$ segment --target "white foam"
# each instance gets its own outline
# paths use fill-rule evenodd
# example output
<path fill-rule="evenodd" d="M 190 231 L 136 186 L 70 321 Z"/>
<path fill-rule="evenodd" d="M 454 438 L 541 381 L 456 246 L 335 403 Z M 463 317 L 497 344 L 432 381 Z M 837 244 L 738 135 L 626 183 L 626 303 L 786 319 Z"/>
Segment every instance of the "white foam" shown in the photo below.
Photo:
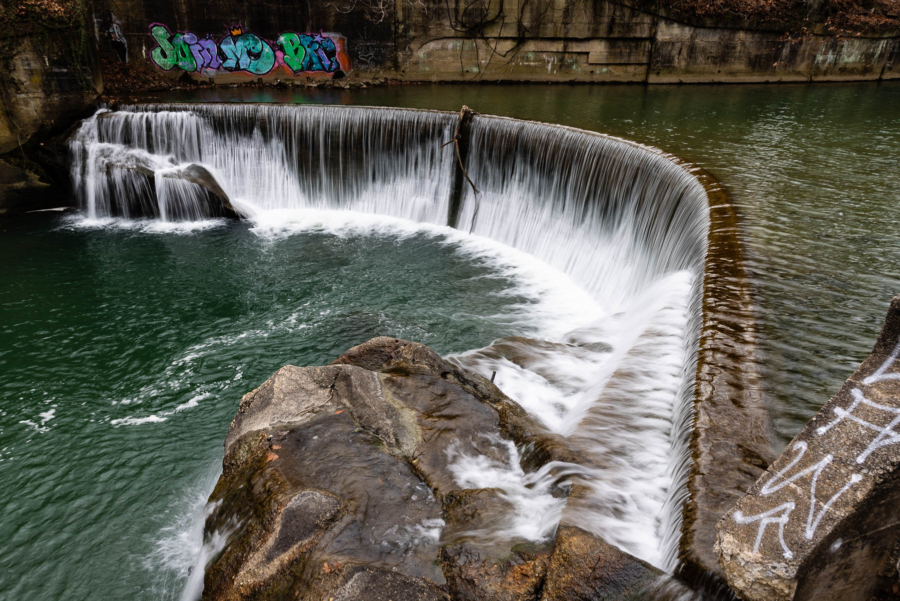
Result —
<path fill-rule="evenodd" d="M 160 415 L 152 415 L 140 418 L 130 417 L 111 420 L 110 424 L 115 427 L 120 426 L 133 426 L 154 423 L 158 423 L 166 421 L 167 417 Z"/>
<path fill-rule="evenodd" d="M 40 413 L 39 416 L 41 419 L 41 427 L 47 422 L 55 417 L 56 409 L 51 409 L 46 412 Z"/>
<path fill-rule="evenodd" d="M 44 433 L 49 432 L 50 428 L 46 424 L 55 417 L 56 409 L 52 408 L 47 411 L 38 414 L 39 422 L 26 419 L 27 420 L 20 420 L 19 423 L 30 427 L 39 433 Z"/>
<path fill-rule="evenodd" d="M 186 402 L 177 406 L 174 410 L 175 414 L 176 413 L 192 408 L 199 406 L 199 401 L 209 398 L 213 395 L 209 392 L 204 392 L 193 397 Z"/>
<path fill-rule="evenodd" d="M 449 467 L 458 485 L 470 489 L 495 488 L 502 490 L 501 497 L 510 503 L 514 508 L 505 522 L 492 525 L 491 531 L 474 533 L 483 538 L 513 539 L 518 538 L 538 542 L 548 539 L 554 533 L 566 503 L 566 498 L 556 498 L 550 493 L 555 479 L 549 476 L 547 468 L 536 473 L 526 474 L 521 468 L 518 450 L 511 441 L 497 439 L 493 442 L 507 448 L 508 460 L 502 463 L 469 449 L 465 449 L 458 443 L 446 449 L 450 462 Z"/>
<path fill-rule="evenodd" d="M 45 433 L 49 431 L 49 428 L 41 426 L 34 422 L 30 420 L 20 420 L 18 423 L 29 426 L 39 433 Z"/>
<path fill-rule="evenodd" d="M 218 506 L 207 502 L 220 473 L 220 462 L 216 461 L 206 467 L 202 476 L 179 498 L 172 503 L 172 511 L 166 513 L 167 520 L 171 520 L 159 531 L 153 544 L 154 549 L 144 560 L 145 568 L 155 573 L 163 572 L 164 578 L 160 578 L 153 597 L 162 599 L 179 599 L 183 601 L 195 601 L 201 598 L 206 563 L 221 551 L 238 524 L 231 523 L 224 530 L 214 532 L 204 541 L 204 528 L 206 520 Z"/>
<path fill-rule="evenodd" d="M 130 219 L 122 217 L 91 218 L 81 214 L 76 214 L 67 217 L 63 222 L 63 227 L 71 229 L 101 229 L 129 231 L 151 234 L 191 234 L 227 225 L 228 219 L 210 219 L 191 221 L 162 221 L 154 219 Z"/>

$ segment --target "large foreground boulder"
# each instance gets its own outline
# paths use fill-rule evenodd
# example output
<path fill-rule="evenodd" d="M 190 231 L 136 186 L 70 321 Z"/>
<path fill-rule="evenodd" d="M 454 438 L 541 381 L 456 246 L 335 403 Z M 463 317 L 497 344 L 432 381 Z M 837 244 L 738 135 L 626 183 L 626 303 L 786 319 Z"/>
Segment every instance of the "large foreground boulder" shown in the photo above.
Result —
<path fill-rule="evenodd" d="M 506 466 L 511 470 L 536 470 L 553 461 L 578 457 L 489 381 L 450 364 L 422 344 L 380 337 L 352 349 L 328 366 L 301 368 L 287 365 L 243 399 L 226 438 L 222 476 L 210 498 L 211 510 L 205 533 L 207 541 L 228 539 L 223 549 L 205 569 L 204 600 L 297 599 L 308 601 L 429 601 L 433 600 L 560 601 L 636 598 L 657 584 L 661 573 L 581 529 L 565 526 L 539 540 L 525 540 L 509 523 L 520 509 L 502 488 L 472 486 L 459 458 L 470 458 L 470 465 Z M 547 494 L 565 504 L 566 487 L 555 487 Z"/>

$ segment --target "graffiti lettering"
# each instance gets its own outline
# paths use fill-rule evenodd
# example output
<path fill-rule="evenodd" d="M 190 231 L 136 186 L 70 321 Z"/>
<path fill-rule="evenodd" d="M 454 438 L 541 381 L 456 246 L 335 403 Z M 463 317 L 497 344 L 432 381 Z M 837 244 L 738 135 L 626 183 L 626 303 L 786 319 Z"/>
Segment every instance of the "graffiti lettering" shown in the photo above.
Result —
<path fill-rule="evenodd" d="M 301 45 L 298 34 L 288 32 L 281 34 L 277 41 L 278 48 L 282 51 L 284 63 L 295 73 L 303 71 L 303 67 L 306 62 L 306 56 L 307 52 L 305 46 Z"/>
<path fill-rule="evenodd" d="M 186 34 L 190 37 L 185 41 L 185 35 L 180 32 L 172 35 L 164 25 L 152 25 L 151 30 L 151 35 L 159 46 L 154 48 L 151 53 L 152 60 L 163 69 L 168 71 L 177 66 L 185 71 L 194 71 L 198 68 L 189 46 L 190 39 L 197 40 L 192 34 Z"/>
<path fill-rule="evenodd" d="M 753 553 L 757 553 L 758 551 L 767 527 L 771 524 L 778 524 L 779 528 L 778 534 L 780 543 L 783 550 L 783 556 L 788 559 L 792 558 L 793 554 L 787 545 L 784 539 L 784 529 L 790 518 L 790 514 L 795 507 L 795 502 L 788 502 L 774 508 L 754 516 L 744 516 L 741 511 L 736 511 L 733 516 L 735 521 L 739 524 L 747 524 L 759 521 L 760 523 L 754 545 L 753 549 Z"/>
<path fill-rule="evenodd" d="M 773 476 L 760 490 L 761 496 L 768 496 L 811 473 L 809 511 L 804 534 L 807 540 L 811 540 L 824 515 L 837 499 L 862 478 L 859 474 L 852 474 L 850 480 L 835 494 L 827 501 L 821 511 L 816 516 L 815 511 L 817 501 L 816 490 L 819 477 L 826 468 L 833 460 L 833 455 L 829 454 L 815 464 L 797 472 L 788 478 L 787 474 L 801 461 L 809 446 L 803 441 L 797 441 L 792 447 L 797 453 L 793 460 L 784 468 Z M 789 516 L 795 505 L 792 501 L 757 516 L 746 517 L 737 511 L 734 516 L 735 521 L 744 524 L 761 519 L 754 552 L 758 552 L 758 548 L 766 527 L 770 523 L 778 523 L 782 534 L 780 540 L 786 558 L 792 558 L 792 553 L 783 540 L 783 527 L 789 520 Z M 769 516 L 782 510 L 781 514 L 777 519 Z"/>
<path fill-rule="evenodd" d="M 215 41 L 208 36 L 206 39 L 197 40 L 195 34 L 191 34 L 192 40 L 185 39 L 189 45 L 197 65 L 198 69 L 211 69 L 216 70 L 220 68 L 222 64 L 219 58 L 218 47 Z"/>
<path fill-rule="evenodd" d="M 891 354 L 874 373 L 866 378 L 863 382 L 866 386 L 867 385 L 887 380 L 900 379 L 900 373 L 886 373 L 888 369 L 900 356 L 900 343 L 898 343 L 893 350 Z"/>
<path fill-rule="evenodd" d="M 284 62 L 294 73 L 316 71 L 335 72 L 341 68 L 337 58 L 338 49 L 333 39 L 321 34 L 298 34 L 291 32 L 287 32 L 280 35 L 277 42 L 284 55 Z"/>
<path fill-rule="evenodd" d="M 222 68 L 231 71 L 241 70 L 256 74 L 266 74 L 273 68 L 275 61 L 275 55 L 272 47 L 254 34 L 244 33 L 239 33 L 222 39 L 219 44 L 220 51 L 227 58 L 222 63 Z"/>
<path fill-rule="evenodd" d="M 218 42 L 209 35 L 202 39 L 192 32 L 172 32 L 163 24 L 156 23 L 150 26 L 150 35 L 156 44 L 151 53 L 151 59 L 161 69 L 168 71 L 176 67 L 187 72 L 219 71 L 246 72 L 255 75 L 265 75 L 281 65 L 292 73 L 332 73 L 338 76 L 349 70 L 349 62 L 344 51 L 344 38 L 336 34 L 300 34 L 293 32 L 283 32 L 274 44 L 254 34 L 245 32 L 241 26 L 234 26 Z"/>
<path fill-rule="evenodd" d="M 900 409 L 871 401 L 858 387 L 850 390 L 853 401 L 848 408 L 835 407 L 832 421 L 816 429 L 814 434 L 822 436 L 843 422 L 848 421 L 877 434 L 870 440 L 867 448 L 856 456 L 855 462 L 862 465 L 873 453 L 887 446 L 900 443 L 900 432 L 894 429 L 900 425 Z M 834 458 L 830 453 L 814 464 L 791 475 L 787 475 L 801 460 L 809 447 L 805 441 L 796 441 L 792 448 L 797 453 L 791 462 L 761 487 L 759 494 L 764 497 L 775 493 L 805 476 L 812 474 L 809 490 L 809 509 L 804 532 L 806 540 L 811 540 L 825 514 L 839 498 L 855 484 L 863 480 L 862 474 L 854 473 L 832 497 L 826 501 L 819 512 L 815 513 L 817 501 L 816 488 L 820 475 L 832 462 Z M 790 514 L 796 506 L 792 500 L 754 516 L 746 516 L 740 511 L 734 512 L 733 519 L 740 524 L 759 522 L 753 553 L 757 553 L 768 524 L 779 524 L 779 540 L 786 558 L 790 559 L 793 555 L 785 542 L 783 535 L 785 526 L 790 523 Z M 900 373 L 887 372 L 900 356 L 900 343 L 876 371 L 862 381 L 866 387 L 885 381 L 900 379 Z M 854 413 L 863 406 L 877 410 L 886 415 L 886 424 L 873 423 Z"/>

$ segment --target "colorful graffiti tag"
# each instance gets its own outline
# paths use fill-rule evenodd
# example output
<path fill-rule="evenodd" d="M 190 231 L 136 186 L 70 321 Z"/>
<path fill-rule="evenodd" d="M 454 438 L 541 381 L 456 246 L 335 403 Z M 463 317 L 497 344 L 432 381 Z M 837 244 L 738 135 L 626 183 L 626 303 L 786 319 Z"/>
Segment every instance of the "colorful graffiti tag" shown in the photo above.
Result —
<path fill-rule="evenodd" d="M 256 75 L 264 75 L 282 66 L 294 74 L 305 73 L 330 73 L 341 75 L 350 69 L 343 36 L 330 33 L 307 33 L 283 32 L 274 42 L 268 41 L 252 33 L 244 32 L 242 26 L 235 26 L 229 29 L 229 34 L 217 41 L 209 34 L 204 39 L 191 32 L 171 32 L 166 25 L 155 23 L 150 26 L 150 35 L 156 44 L 151 51 L 151 61 L 163 70 L 169 71 L 176 67 L 187 72 L 225 71 L 230 72 L 244 72 Z"/>

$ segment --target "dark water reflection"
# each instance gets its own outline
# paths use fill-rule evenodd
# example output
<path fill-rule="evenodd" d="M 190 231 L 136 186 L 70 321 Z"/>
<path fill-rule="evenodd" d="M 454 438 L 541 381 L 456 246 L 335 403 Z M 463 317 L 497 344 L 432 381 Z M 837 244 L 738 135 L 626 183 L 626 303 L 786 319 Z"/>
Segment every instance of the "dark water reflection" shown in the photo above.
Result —
<path fill-rule="evenodd" d="M 191 95 L 194 100 L 356 104 L 458 110 L 463 103 L 480 112 L 558 123 L 604 132 L 663 148 L 707 169 L 727 185 L 742 218 L 742 235 L 748 248 L 749 268 L 756 295 L 765 391 L 782 445 L 793 437 L 870 351 L 892 296 L 900 292 L 900 235 L 900 83 L 756 86 L 575 86 L 559 85 L 409 86 L 346 91 L 230 90 Z"/>

